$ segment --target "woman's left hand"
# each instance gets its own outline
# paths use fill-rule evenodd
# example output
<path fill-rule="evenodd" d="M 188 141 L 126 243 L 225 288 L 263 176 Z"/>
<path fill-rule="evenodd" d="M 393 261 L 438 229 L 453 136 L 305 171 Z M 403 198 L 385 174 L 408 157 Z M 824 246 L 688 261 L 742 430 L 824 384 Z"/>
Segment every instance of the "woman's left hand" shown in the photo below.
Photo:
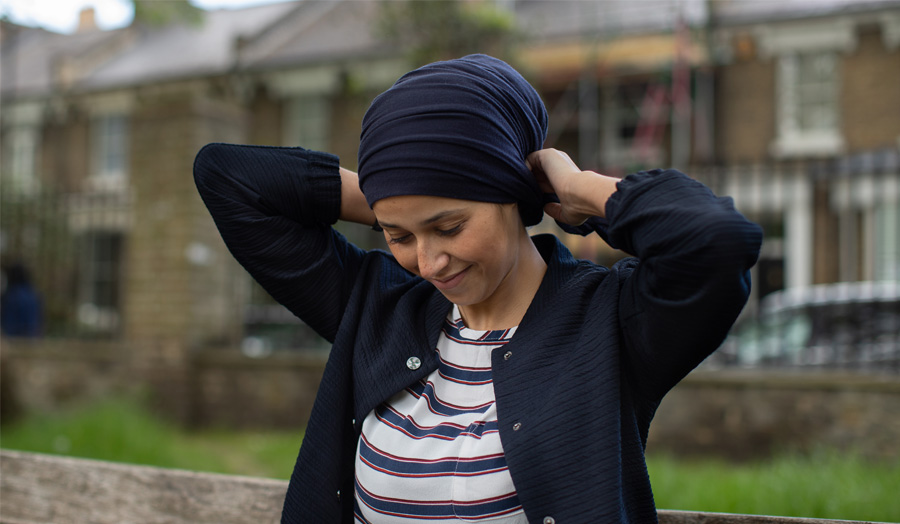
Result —
<path fill-rule="evenodd" d="M 573 226 L 577 226 L 594 216 L 605 217 L 605 206 L 608 199 L 616 190 L 617 178 L 609 177 L 590 171 L 582 171 L 566 153 L 552 148 L 535 151 L 527 157 L 526 163 L 534 175 L 542 192 L 554 194 L 559 198 L 560 203 L 547 203 L 544 208 L 545 212 L 554 219 Z"/>

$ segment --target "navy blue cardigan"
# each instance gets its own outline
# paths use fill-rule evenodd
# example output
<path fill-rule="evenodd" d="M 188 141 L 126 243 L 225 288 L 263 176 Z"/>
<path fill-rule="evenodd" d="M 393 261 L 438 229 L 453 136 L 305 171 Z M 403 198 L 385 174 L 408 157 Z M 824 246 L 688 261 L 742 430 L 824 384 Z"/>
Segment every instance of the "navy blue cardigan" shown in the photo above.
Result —
<path fill-rule="evenodd" d="M 510 473 L 529 522 L 583 523 L 590 522 L 654 523 L 658 520 L 643 455 L 650 422 L 663 395 L 719 345 L 749 296 L 749 268 L 756 262 L 762 231 L 734 210 L 731 199 L 715 197 L 708 188 L 678 172 L 656 170 L 627 176 L 607 203 L 608 239 L 634 256 L 607 268 L 574 258 L 553 235 L 533 237 L 549 268 L 513 340 L 491 360 L 500 434 Z M 196 185 L 234 257 L 278 300 L 333 344 L 286 496 L 281 522 L 353 522 L 354 455 L 363 419 L 378 404 L 437 368 L 436 343 L 441 323 L 452 305 L 429 283 L 403 270 L 387 251 L 361 251 L 330 226 L 339 218 L 340 182 L 337 157 L 304 149 L 212 144 L 201 149 L 194 166 Z M 423 362 L 413 371 L 405 363 L 413 355 Z"/>

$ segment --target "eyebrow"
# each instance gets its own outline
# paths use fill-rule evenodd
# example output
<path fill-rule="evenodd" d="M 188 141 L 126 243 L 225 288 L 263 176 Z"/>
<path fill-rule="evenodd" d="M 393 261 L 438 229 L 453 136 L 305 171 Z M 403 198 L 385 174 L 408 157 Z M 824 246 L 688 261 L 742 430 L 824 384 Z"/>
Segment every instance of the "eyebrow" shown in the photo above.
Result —
<path fill-rule="evenodd" d="M 428 225 L 438 221 L 452 215 L 461 213 L 465 210 L 461 208 L 459 209 L 454 209 L 443 211 L 432 216 L 422 221 L 420 225 Z M 379 225 L 384 228 L 402 229 L 400 226 L 378 221 Z"/>

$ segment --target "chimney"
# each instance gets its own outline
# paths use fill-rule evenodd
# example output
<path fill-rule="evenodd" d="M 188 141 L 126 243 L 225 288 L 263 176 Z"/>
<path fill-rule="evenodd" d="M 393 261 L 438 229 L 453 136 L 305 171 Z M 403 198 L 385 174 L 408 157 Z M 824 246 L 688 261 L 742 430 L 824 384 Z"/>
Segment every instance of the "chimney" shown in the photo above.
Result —
<path fill-rule="evenodd" d="M 95 19 L 95 9 L 92 7 L 85 7 L 79 13 L 79 21 L 76 33 L 83 33 L 97 30 L 97 27 Z"/>

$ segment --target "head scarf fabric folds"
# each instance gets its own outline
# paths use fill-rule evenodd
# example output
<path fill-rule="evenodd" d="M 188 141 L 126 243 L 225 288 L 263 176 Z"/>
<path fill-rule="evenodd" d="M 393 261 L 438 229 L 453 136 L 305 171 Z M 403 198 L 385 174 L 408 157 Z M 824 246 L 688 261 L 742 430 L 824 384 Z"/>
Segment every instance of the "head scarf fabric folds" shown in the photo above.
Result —
<path fill-rule="evenodd" d="M 409 72 L 373 101 L 363 120 L 358 162 L 360 187 L 370 206 L 380 199 L 401 195 L 426 195 L 498 203 L 517 203 L 525 226 L 537 224 L 542 219 L 544 198 L 525 162 L 527 155 L 541 148 L 546 137 L 548 124 L 547 112 L 537 92 L 518 72 L 501 60 L 485 55 L 471 55 L 459 59 L 433 63 Z"/>

